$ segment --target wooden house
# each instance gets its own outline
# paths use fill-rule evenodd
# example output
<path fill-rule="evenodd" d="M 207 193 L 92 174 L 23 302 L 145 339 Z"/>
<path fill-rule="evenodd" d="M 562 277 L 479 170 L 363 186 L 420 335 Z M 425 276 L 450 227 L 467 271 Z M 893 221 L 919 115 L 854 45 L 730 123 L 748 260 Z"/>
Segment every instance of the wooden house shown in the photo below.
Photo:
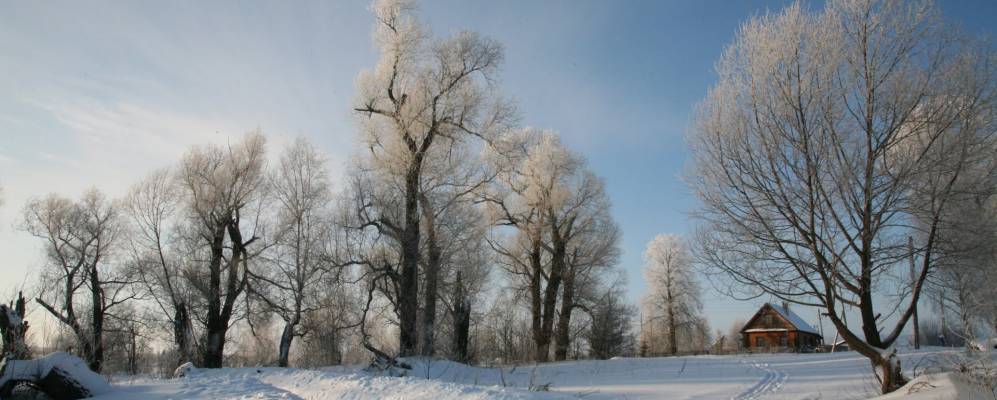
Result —
<path fill-rule="evenodd" d="M 809 324 L 789 309 L 788 304 L 785 303 L 781 306 L 766 302 L 744 326 L 740 331 L 745 348 L 753 352 L 811 351 L 822 344 L 822 336 Z"/>

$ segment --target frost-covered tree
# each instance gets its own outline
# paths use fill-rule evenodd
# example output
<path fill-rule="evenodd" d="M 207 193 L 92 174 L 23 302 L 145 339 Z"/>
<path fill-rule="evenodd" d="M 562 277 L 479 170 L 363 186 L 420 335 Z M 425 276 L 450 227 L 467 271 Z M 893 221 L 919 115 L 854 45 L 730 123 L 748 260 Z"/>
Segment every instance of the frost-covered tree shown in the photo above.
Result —
<path fill-rule="evenodd" d="M 997 209 L 995 209 L 993 193 L 996 186 L 991 184 L 967 188 L 973 195 L 959 199 L 959 205 L 949 210 L 949 215 L 938 228 L 939 245 L 937 261 L 938 269 L 928 279 L 928 289 L 939 302 L 940 313 L 952 313 L 958 317 L 958 328 L 949 331 L 950 341 L 952 333 L 969 342 L 980 334 L 983 327 L 987 330 L 992 328 L 994 288 L 997 283 L 994 258 L 997 253 Z M 993 155 L 992 149 L 987 155 Z"/>
<path fill-rule="evenodd" d="M 75 340 L 75 348 L 93 371 L 100 372 L 104 361 L 104 333 L 116 307 L 134 298 L 128 279 L 114 261 L 115 251 L 121 229 L 120 207 L 96 189 L 90 189 L 77 202 L 55 194 L 29 201 L 24 208 L 24 230 L 44 242 L 45 266 L 41 281 L 41 295 L 35 299 L 44 309 L 70 331 Z"/>
<path fill-rule="evenodd" d="M 424 168 L 420 201 L 420 209 L 422 213 L 423 247 L 425 256 L 421 262 L 423 290 L 419 354 L 431 356 L 436 352 L 435 338 L 441 330 L 437 323 L 439 311 L 445 308 L 450 296 L 456 273 L 460 272 L 462 295 L 466 301 L 473 301 L 480 289 L 480 285 L 487 276 L 488 258 L 482 254 L 487 222 L 480 208 L 473 203 L 473 194 L 489 182 L 492 176 L 483 166 L 470 144 L 465 142 L 440 148 L 446 152 L 431 154 Z"/>
<path fill-rule="evenodd" d="M 504 235 L 499 234 L 489 240 L 490 245 L 497 254 L 499 265 L 509 274 L 512 287 L 518 291 L 527 293 L 535 361 L 548 361 L 554 320 L 557 295 L 561 281 L 560 274 L 549 274 L 550 260 L 544 251 L 545 231 L 541 214 L 544 208 L 539 199 L 529 199 L 543 190 L 529 188 L 543 183 L 541 179 L 530 179 L 531 170 L 524 168 L 532 149 L 538 146 L 543 137 L 554 134 L 530 130 L 523 130 L 505 135 L 494 142 L 489 149 L 494 152 L 487 154 L 489 162 L 498 173 L 494 182 L 482 196 L 493 224 L 499 227 L 513 227 L 512 232 Z"/>
<path fill-rule="evenodd" d="M 617 255 L 618 230 L 608 212 L 609 206 L 602 181 L 588 170 L 583 159 L 562 145 L 556 133 L 528 128 L 510 133 L 492 142 L 488 159 L 497 172 L 495 180 L 481 196 L 496 226 L 516 228 L 491 240 L 492 247 L 500 256 L 500 264 L 510 275 L 514 287 L 528 294 L 535 349 L 535 361 L 547 361 L 552 340 L 556 340 L 555 357 L 562 360 L 567 354 L 571 314 L 581 303 L 576 296 L 578 288 L 591 281 L 590 274 L 614 263 Z"/>
<path fill-rule="evenodd" d="M 643 273 L 649 292 L 644 300 L 646 311 L 645 318 L 650 325 L 660 324 L 666 329 L 658 334 L 667 334 L 668 354 L 676 355 L 679 350 L 680 333 L 682 338 L 691 339 L 700 327 L 699 323 L 702 319 L 702 305 L 700 288 L 692 262 L 688 247 L 682 238 L 676 235 L 660 234 L 649 242 L 644 253 L 645 264 Z M 656 337 L 648 337 L 650 341 L 657 342 Z"/>
<path fill-rule="evenodd" d="M 258 131 L 246 135 L 241 141 L 227 146 L 210 145 L 194 147 L 184 156 L 177 170 L 178 190 L 180 194 L 184 228 L 184 244 L 190 256 L 188 264 L 183 267 L 181 276 L 191 291 L 191 309 L 195 311 L 191 318 L 203 325 L 201 364 L 207 368 L 222 368 L 227 332 L 237 314 L 237 301 L 245 291 L 249 276 L 249 262 L 260 253 L 255 244 L 261 237 L 261 206 L 265 191 L 265 137 Z"/>
<path fill-rule="evenodd" d="M 995 83 L 993 54 L 943 24 L 931 2 L 831 0 L 822 11 L 811 12 L 798 5 L 747 21 L 718 62 L 719 79 L 698 109 L 691 140 L 694 163 L 690 181 L 702 203 L 698 216 L 703 223 L 698 255 L 709 269 L 726 279 L 733 294 L 757 295 L 763 292 L 782 299 L 823 308 L 848 345 L 870 360 L 884 393 L 897 389 L 905 381 L 893 348 L 923 292 L 925 280 L 937 266 L 938 228 L 964 188 L 980 175 L 963 173 L 975 169 L 993 129 Z M 914 285 L 910 285 L 907 237 L 916 237 Z M 843 317 L 846 306 L 860 314 L 859 324 L 845 324 Z"/>
<path fill-rule="evenodd" d="M 493 266 L 492 253 L 486 242 L 486 236 L 488 228 L 487 221 L 480 208 L 463 199 L 455 203 L 446 205 L 443 213 L 433 220 L 433 224 L 426 224 L 435 228 L 436 242 L 443 246 L 439 249 L 440 256 L 437 274 L 438 284 L 437 295 L 441 309 L 446 311 L 442 318 L 450 324 L 441 324 L 432 331 L 428 323 L 424 324 L 422 352 L 429 354 L 434 346 L 427 336 L 431 333 L 450 340 L 445 350 L 454 360 L 467 361 L 470 356 L 471 327 L 473 314 L 483 297 L 486 285 L 491 277 L 490 270 Z M 430 312 L 430 303 L 426 301 L 424 305 L 426 317 Z M 430 294 L 426 293 L 427 300 Z"/>
<path fill-rule="evenodd" d="M 495 98 L 489 85 L 502 59 L 501 45 L 468 30 L 442 40 L 431 40 L 424 26 L 414 18 L 412 3 L 399 0 L 379 0 L 372 6 L 376 20 L 374 38 L 381 54 L 377 65 L 359 76 L 355 111 L 360 118 L 365 146 L 369 151 L 369 167 L 377 172 L 374 176 L 398 200 L 391 205 L 398 210 L 364 210 L 376 218 L 362 222 L 363 226 L 372 228 L 391 241 L 398 261 L 397 272 L 383 275 L 392 281 L 399 322 L 399 355 L 415 355 L 418 346 L 419 266 L 423 259 L 423 219 L 427 216 L 422 210 L 423 180 L 429 159 L 440 159 L 446 149 L 474 137 L 487 137 L 511 116 L 511 109 L 505 104 L 491 102 Z"/>
<path fill-rule="evenodd" d="M 610 274 L 618 261 L 620 252 L 619 248 L 620 232 L 609 212 L 610 207 L 600 185 L 593 188 L 592 196 L 580 200 L 591 203 L 579 212 L 576 232 L 569 242 L 565 264 L 564 281 L 555 335 L 555 360 L 565 360 L 571 341 L 572 317 L 576 311 L 590 309 L 598 306 L 605 297 L 604 281 Z M 617 282 L 610 286 L 624 286 L 623 282 Z M 578 193 L 587 193 L 584 189 Z"/>

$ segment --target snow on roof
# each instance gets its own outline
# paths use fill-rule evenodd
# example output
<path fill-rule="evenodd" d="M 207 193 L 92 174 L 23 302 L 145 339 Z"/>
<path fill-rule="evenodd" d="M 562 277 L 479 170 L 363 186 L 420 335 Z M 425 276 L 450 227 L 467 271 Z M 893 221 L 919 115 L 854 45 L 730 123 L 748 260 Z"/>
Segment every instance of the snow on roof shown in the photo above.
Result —
<path fill-rule="evenodd" d="M 821 335 L 820 333 L 809 324 L 796 314 L 790 310 L 778 305 L 770 303 L 766 303 L 771 307 L 800 331 Z"/>
<path fill-rule="evenodd" d="M 745 332 L 783 332 L 787 331 L 787 329 L 781 328 L 753 328 L 751 329 L 747 329 L 743 331 Z"/>

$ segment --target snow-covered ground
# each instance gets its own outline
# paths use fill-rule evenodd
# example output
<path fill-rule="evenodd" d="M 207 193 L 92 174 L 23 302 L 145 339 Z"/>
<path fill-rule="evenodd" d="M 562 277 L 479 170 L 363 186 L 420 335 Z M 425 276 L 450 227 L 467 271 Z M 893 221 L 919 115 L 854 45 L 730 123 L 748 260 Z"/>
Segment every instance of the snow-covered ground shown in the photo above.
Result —
<path fill-rule="evenodd" d="M 139 398 L 148 399 L 368 399 L 551 399 L 574 398 L 597 399 L 864 399 L 876 396 L 876 389 L 867 360 L 853 352 L 829 354 L 782 354 L 680 357 L 668 358 L 629 358 L 600 361 L 576 361 L 498 369 L 472 367 L 444 361 L 410 360 L 414 368 L 406 377 L 389 377 L 366 373 L 357 367 L 339 367 L 314 370 L 267 368 L 246 368 L 196 371 L 188 377 L 172 380 L 160 380 L 119 378 L 115 381 L 116 391 L 98 398 L 108 400 Z M 905 370 L 920 369 L 942 362 L 947 352 L 940 350 L 927 350 L 902 355 Z M 931 385 L 921 385 L 923 398 L 939 399 L 956 398 L 948 375 L 933 375 L 927 378 Z M 536 388 L 549 387 L 549 392 L 529 391 Z"/>

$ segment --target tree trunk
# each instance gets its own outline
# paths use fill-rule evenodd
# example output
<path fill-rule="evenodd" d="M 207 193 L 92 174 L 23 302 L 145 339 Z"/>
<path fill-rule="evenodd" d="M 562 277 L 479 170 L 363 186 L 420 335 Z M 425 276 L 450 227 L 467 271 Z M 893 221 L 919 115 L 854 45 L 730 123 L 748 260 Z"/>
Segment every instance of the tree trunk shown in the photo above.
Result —
<path fill-rule="evenodd" d="M 544 340 L 542 357 L 537 361 L 544 362 L 548 361 L 549 346 L 553 332 L 555 310 L 557 303 L 558 293 L 563 280 L 563 275 L 565 267 L 566 249 L 566 245 L 559 234 L 557 229 L 552 230 L 551 244 L 553 248 L 551 259 L 551 268 L 546 288 L 544 290 L 543 313 L 543 317 L 541 329 L 541 336 Z M 538 355 L 541 350 L 538 345 Z M 557 224 L 552 224 L 555 228 Z"/>
<path fill-rule="evenodd" d="M 248 242 L 243 242 L 239 225 L 238 212 L 232 219 L 215 232 L 212 245 L 211 275 L 210 280 L 212 294 L 209 298 L 209 302 L 205 350 L 203 363 L 205 368 L 219 368 L 223 367 L 224 350 L 227 332 L 236 301 L 245 287 L 247 276 L 245 270 L 240 276 L 240 269 L 246 269 Z M 224 234 L 227 229 L 231 249 L 231 256 L 226 265 L 227 277 L 224 298 L 221 293 L 221 281 L 223 254 Z"/>
<path fill-rule="evenodd" d="M 970 310 L 968 295 L 968 289 L 965 288 L 963 282 L 957 282 L 958 286 L 957 295 L 959 303 L 959 311 L 960 321 L 962 325 L 962 335 L 967 349 L 972 351 L 969 341 L 975 338 L 972 327 L 972 317 L 970 314 Z"/>
<path fill-rule="evenodd" d="M 130 374 L 134 375 L 138 373 L 138 362 L 137 339 L 137 333 L 134 327 L 129 328 L 130 339 L 127 364 L 128 364 L 128 370 Z"/>
<path fill-rule="evenodd" d="M 207 334 L 207 338 L 202 363 L 205 368 L 221 368 L 223 365 L 223 356 L 225 341 L 225 332 L 216 327 L 212 327 Z"/>
<path fill-rule="evenodd" d="M 405 199 L 405 226 L 400 238 L 401 250 L 401 266 L 399 292 L 397 296 L 399 324 L 399 356 L 405 357 L 416 354 L 418 337 L 417 326 L 418 294 L 418 267 L 420 255 L 420 219 L 418 203 L 420 190 L 420 179 L 418 167 L 411 167 L 406 176 Z"/>
<path fill-rule="evenodd" d="M 173 321 L 174 335 L 174 340 L 177 347 L 178 356 L 176 368 L 185 363 L 193 361 L 193 331 L 189 314 L 186 303 L 181 301 L 174 305 L 175 313 Z"/>
<path fill-rule="evenodd" d="M 434 210 L 426 197 L 422 195 L 423 205 L 423 212 L 426 216 L 427 246 L 428 251 L 424 274 L 425 276 L 423 325 L 421 335 L 421 355 L 429 357 L 433 356 L 435 352 L 435 344 L 434 340 L 436 309 L 437 308 L 439 272 L 442 260 L 442 250 L 437 240 L 434 214 Z"/>
<path fill-rule="evenodd" d="M 543 313 L 540 330 L 540 340 L 537 341 L 537 362 L 547 362 L 549 359 L 549 348 L 553 332 L 554 317 L 559 288 L 562 281 L 561 268 L 563 264 L 563 257 L 561 263 L 552 261 L 552 266 L 549 280 L 544 290 L 543 309 Z"/>
<path fill-rule="evenodd" d="M 464 363 L 468 362 L 469 327 L 470 323 L 471 306 L 464 292 L 462 278 L 459 270 L 456 277 L 455 300 L 454 304 L 453 321 L 454 325 L 453 330 L 453 356 L 456 361 Z"/>
<path fill-rule="evenodd" d="M 900 361 L 894 352 L 890 354 L 884 357 L 882 356 L 872 362 L 875 371 L 881 385 L 881 393 L 886 394 L 892 392 L 898 389 L 908 382 L 902 374 Z"/>
<path fill-rule="evenodd" d="M 828 304 L 828 316 L 839 333 L 851 349 L 868 358 L 872 364 L 873 370 L 881 386 L 881 394 L 887 394 L 906 384 L 907 380 L 902 374 L 900 360 L 896 355 L 895 350 L 887 354 L 883 348 L 868 343 L 868 339 L 864 341 L 851 332 L 841 318 L 834 312 L 834 304 Z"/>
<path fill-rule="evenodd" d="M 569 272 L 564 280 L 564 287 L 562 295 L 562 300 L 561 311 L 559 315 L 555 340 L 555 361 L 562 361 L 567 359 L 567 353 L 570 343 L 570 323 L 572 311 L 574 307 L 574 275 Z"/>
<path fill-rule="evenodd" d="M 209 265 L 209 291 L 207 305 L 207 314 L 204 350 L 202 357 L 202 364 L 204 368 L 222 368 L 224 344 L 228 321 L 222 322 L 222 300 L 221 296 L 222 264 L 224 248 L 224 226 L 221 227 L 215 227 L 213 234 L 211 246 L 211 257 Z"/>
<path fill-rule="evenodd" d="M 278 367 L 288 367 L 289 353 L 292 342 L 294 338 L 294 322 L 287 322 L 283 330 L 279 345 Z"/>
<path fill-rule="evenodd" d="M 673 283 L 670 277 L 666 291 L 667 307 L 668 317 L 669 353 L 674 356 L 678 354 L 677 337 L 677 322 L 675 317 L 674 304 L 675 300 L 672 291 L 672 287 Z"/>
<path fill-rule="evenodd" d="M 567 248 L 573 223 L 571 218 L 560 222 L 553 210 L 548 210 L 548 216 L 551 235 L 550 239 L 551 251 L 551 269 L 545 295 L 545 315 L 544 328 L 549 338 L 553 330 L 553 320 L 558 292 L 562 283 L 565 287 L 563 294 L 563 304 L 558 322 L 558 331 L 556 337 L 555 360 L 565 360 L 570 338 L 570 318 L 571 310 L 574 306 L 573 301 L 573 276 L 567 261 Z"/>
<path fill-rule="evenodd" d="M 88 367 L 93 371 L 99 373 L 101 372 L 104 356 L 103 336 L 104 314 L 105 309 L 102 288 L 102 283 L 100 279 L 97 260 L 95 259 L 90 271 L 91 305 L 92 314 L 91 323 L 91 330 L 92 352 L 88 360 Z"/>
<path fill-rule="evenodd" d="M 531 329 L 535 346 L 534 353 L 534 359 L 538 362 L 542 362 L 547 361 L 549 346 L 549 337 L 545 338 L 543 334 L 543 317 L 542 274 L 541 247 L 539 238 L 533 238 L 531 245 L 530 257 L 531 275 L 530 281 L 531 319 Z"/>

